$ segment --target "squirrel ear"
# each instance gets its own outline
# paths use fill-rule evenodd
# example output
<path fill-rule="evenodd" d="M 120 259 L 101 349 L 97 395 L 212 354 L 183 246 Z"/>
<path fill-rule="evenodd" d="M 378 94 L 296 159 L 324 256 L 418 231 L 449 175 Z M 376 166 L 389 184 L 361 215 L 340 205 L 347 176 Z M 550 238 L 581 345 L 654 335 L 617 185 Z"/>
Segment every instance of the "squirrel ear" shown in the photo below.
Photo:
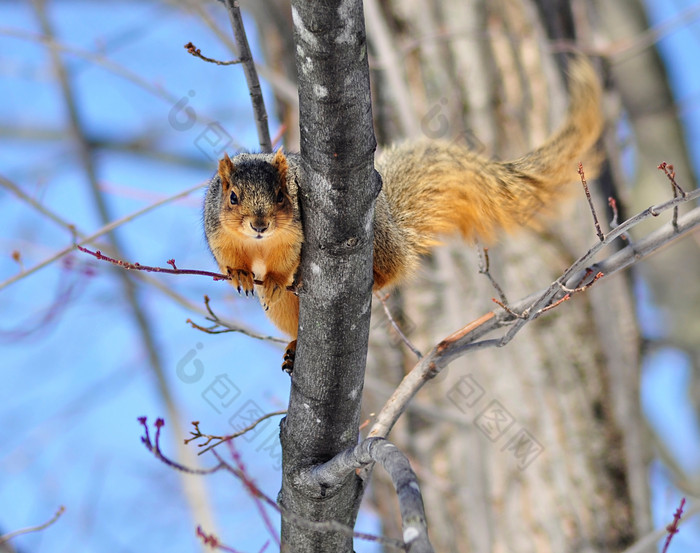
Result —
<path fill-rule="evenodd" d="M 280 147 L 275 154 L 271 163 L 273 167 L 275 167 L 280 175 L 280 179 L 283 185 L 286 184 L 287 179 L 288 161 L 281 148 Z"/>
<path fill-rule="evenodd" d="M 218 174 L 222 183 L 222 186 L 224 190 L 230 186 L 232 177 L 235 171 L 235 167 L 227 153 L 225 153 L 223 158 L 219 161 L 218 168 Z"/>

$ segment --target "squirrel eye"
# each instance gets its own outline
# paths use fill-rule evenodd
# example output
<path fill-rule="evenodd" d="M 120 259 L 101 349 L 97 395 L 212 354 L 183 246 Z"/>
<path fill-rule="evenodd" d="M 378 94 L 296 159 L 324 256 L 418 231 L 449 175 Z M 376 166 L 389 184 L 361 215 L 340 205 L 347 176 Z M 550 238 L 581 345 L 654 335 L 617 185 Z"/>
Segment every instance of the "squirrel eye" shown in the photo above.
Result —
<path fill-rule="evenodd" d="M 239 201 L 237 196 L 236 193 L 232 191 L 230 197 L 230 201 L 231 205 L 238 205 Z"/>
<path fill-rule="evenodd" d="M 277 194 L 276 201 L 278 203 L 283 203 L 285 198 L 283 191 L 280 189 Z"/>

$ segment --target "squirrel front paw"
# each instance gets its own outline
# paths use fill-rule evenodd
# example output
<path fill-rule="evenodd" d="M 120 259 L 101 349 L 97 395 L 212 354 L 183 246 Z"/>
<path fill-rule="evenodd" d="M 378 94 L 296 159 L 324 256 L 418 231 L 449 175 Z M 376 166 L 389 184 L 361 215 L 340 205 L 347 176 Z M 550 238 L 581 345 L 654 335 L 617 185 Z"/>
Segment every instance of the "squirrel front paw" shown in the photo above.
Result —
<path fill-rule="evenodd" d="M 227 267 L 227 273 L 231 278 L 231 283 L 237 290 L 239 294 L 243 291 L 246 296 L 253 294 L 254 288 L 254 282 L 252 274 L 249 272 L 244 270 L 234 269 Z"/>
<path fill-rule="evenodd" d="M 286 290 L 286 286 L 273 278 L 265 278 L 261 286 L 260 295 L 260 300 L 266 310 L 272 305 L 278 302 L 282 298 L 283 294 Z"/>

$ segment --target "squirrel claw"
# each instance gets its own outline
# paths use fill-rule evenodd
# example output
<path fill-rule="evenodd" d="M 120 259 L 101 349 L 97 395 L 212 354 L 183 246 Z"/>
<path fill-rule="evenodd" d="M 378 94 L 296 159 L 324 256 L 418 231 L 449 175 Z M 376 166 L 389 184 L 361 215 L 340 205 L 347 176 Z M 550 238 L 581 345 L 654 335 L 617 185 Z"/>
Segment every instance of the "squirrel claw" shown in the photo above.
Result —
<path fill-rule="evenodd" d="M 235 269 L 228 267 L 227 266 L 226 271 L 231 278 L 232 285 L 235 287 L 239 295 L 244 292 L 246 296 L 253 291 L 254 283 L 252 276 L 248 271 Z"/>
<path fill-rule="evenodd" d="M 297 341 L 293 339 L 287 346 L 283 358 L 282 370 L 287 373 L 291 376 L 293 371 L 296 349 L 296 345 Z"/>
<path fill-rule="evenodd" d="M 272 279 L 265 279 L 262 285 L 262 288 L 259 292 L 261 298 L 263 298 L 262 302 L 267 308 L 277 302 L 281 299 L 286 288 L 284 285 Z"/>

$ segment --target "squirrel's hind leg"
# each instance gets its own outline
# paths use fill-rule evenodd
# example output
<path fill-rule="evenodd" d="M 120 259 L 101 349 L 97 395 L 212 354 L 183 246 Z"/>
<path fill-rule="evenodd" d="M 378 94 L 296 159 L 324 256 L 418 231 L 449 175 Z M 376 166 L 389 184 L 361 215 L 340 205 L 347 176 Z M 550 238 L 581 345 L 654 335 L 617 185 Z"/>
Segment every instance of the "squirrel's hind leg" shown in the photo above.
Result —
<path fill-rule="evenodd" d="M 283 358 L 282 370 L 290 375 L 293 371 L 297 340 L 295 339 L 288 344 L 285 350 Z"/>

